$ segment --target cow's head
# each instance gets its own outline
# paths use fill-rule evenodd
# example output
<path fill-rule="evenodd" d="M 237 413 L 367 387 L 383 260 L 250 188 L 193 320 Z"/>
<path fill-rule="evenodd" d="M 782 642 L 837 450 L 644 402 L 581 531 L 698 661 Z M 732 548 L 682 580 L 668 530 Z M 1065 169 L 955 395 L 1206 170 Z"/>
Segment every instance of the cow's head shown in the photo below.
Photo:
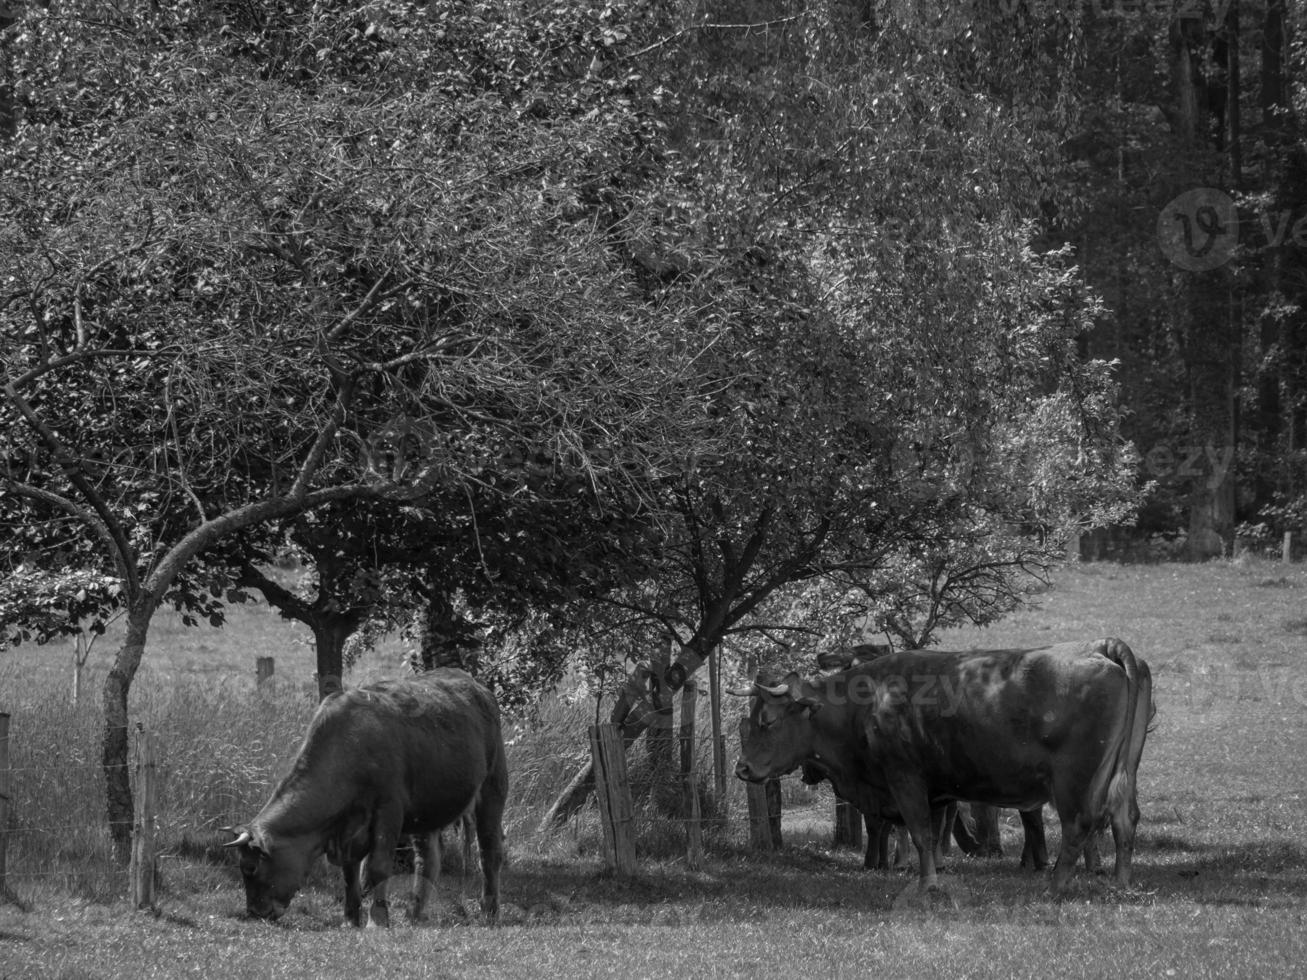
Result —
<path fill-rule="evenodd" d="M 224 846 L 236 849 L 246 893 L 247 911 L 253 917 L 275 920 L 285 912 L 293 896 L 303 883 L 313 859 L 318 855 L 310 848 L 298 846 L 298 841 L 274 841 L 256 826 L 252 829 L 247 827 L 223 828 L 235 835 L 235 839 Z"/>
<path fill-rule="evenodd" d="M 821 701 L 813 696 L 797 673 L 792 672 L 776 684 L 765 683 L 760 676 L 750 687 L 730 690 L 730 694 L 754 698 L 749 716 L 741 722 L 741 757 L 736 768 L 736 776 L 747 781 L 758 782 L 790 772 L 814 755 L 814 730 L 811 715 L 821 707 Z"/>

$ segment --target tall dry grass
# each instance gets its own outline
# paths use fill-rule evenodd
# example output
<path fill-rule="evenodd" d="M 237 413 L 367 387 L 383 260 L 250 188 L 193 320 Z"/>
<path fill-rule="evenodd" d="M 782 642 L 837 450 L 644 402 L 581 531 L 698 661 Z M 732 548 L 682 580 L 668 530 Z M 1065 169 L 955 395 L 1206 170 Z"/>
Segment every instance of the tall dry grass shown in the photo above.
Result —
<path fill-rule="evenodd" d="M 232 875 L 221 847 L 229 837 L 222 831 L 255 815 L 293 759 L 316 705 L 302 684 L 280 677 L 270 690 L 255 691 L 249 679 L 154 671 L 142 675 L 133 694 L 131 718 L 155 734 L 162 782 L 158 823 L 164 885 L 188 889 L 217 887 Z M 114 860 L 105 822 L 104 779 L 99 757 L 104 717 L 93 685 L 73 707 L 66 678 L 58 671 L 22 671 L 15 661 L 0 663 L 0 709 L 11 712 L 12 818 L 9 840 L 9 886 L 21 897 L 37 900 L 48 894 L 70 894 L 99 902 L 127 894 L 127 874 Z M 563 859 L 598 855 L 603 843 L 594 809 L 585 810 L 559 832 L 539 833 L 539 825 L 548 807 L 588 757 L 588 727 L 595 719 L 592 699 L 550 692 L 528 714 L 504 719 L 511 787 L 504 825 L 510 856 Z M 631 781 L 636 792 L 637 849 L 650 858 L 675 858 L 685 852 L 686 821 L 667 809 L 668 794 L 653 792 L 660 781 L 678 783 L 675 773 L 657 773 L 639 744 L 630 756 Z M 710 771 L 712 753 L 706 699 L 700 699 L 697 743 L 706 845 L 734 848 L 746 835 L 743 819 L 727 820 L 727 815 L 744 813 L 743 786 L 731 776 L 720 799 Z M 796 782 L 786 799 L 800 803 L 822 797 Z"/>

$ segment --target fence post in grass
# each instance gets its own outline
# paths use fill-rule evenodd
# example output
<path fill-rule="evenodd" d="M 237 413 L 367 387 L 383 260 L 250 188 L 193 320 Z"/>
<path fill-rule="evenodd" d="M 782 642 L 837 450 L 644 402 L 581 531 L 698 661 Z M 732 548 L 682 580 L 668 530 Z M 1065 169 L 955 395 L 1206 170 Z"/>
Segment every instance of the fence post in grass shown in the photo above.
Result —
<path fill-rule="evenodd" d="M 636 864 L 633 831 L 633 806 L 630 786 L 627 774 L 624 745 L 619 725 L 608 723 L 589 726 L 589 730 L 595 780 L 596 797 L 603 833 L 605 861 L 608 867 L 619 875 L 628 876 L 634 873 Z"/>
<path fill-rule="evenodd" d="M 750 846 L 756 851 L 775 851 L 781 846 L 780 824 L 781 804 L 779 780 L 770 779 L 763 783 L 746 783 L 746 797 L 748 808 Z M 740 730 L 742 741 L 748 727 L 748 719 L 741 719 Z"/>
<path fill-rule="evenodd" d="M 133 908 L 153 908 L 155 901 L 156 865 L 157 861 L 156 820 L 159 780 L 154 733 L 138 727 L 136 810 L 133 832 L 130 872 Z"/>
<path fill-rule="evenodd" d="M 0 712 L 0 900 L 9 897 L 7 882 L 7 847 L 10 822 L 10 803 L 11 781 L 9 742 L 9 725 L 10 717 L 8 713 Z"/>
<path fill-rule="evenodd" d="M 769 827 L 769 832 L 775 849 L 779 849 L 782 845 L 782 795 L 780 779 L 769 779 L 765 785 L 765 791 L 767 806 L 767 820 Z"/>
<path fill-rule="evenodd" d="M 270 656 L 256 657 L 256 689 L 261 691 L 272 682 L 275 671 L 275 658 Z"/>
<path fill-rule="evenodd" d="M 693 870 L 697 870 L 702 866 L 703 850 L 701 811 L 698 789 L 698 768 L 696 764 L 695 737 L 696 720 L 695 715 L 698 691 L 696 682 L 692 678 L 685 681 L 681 695 L 680 753 L 684 787 L 684 801 L 683 811 L 687 824 L 687 864 Z"/>
<path fill-rule="evenodd" d="M 753 849 L 767 852 L 776 850 L 780 847 L 781 841 L 777 825 L 779 814 L 779 807 L 775 806 L 772 789 L 776 790 L 775 796 L 779 796 L 779 782 L 771 778 L 764 783 L 747 783 L 746 792 L 749 815 L 750 845 Z"/>
<path fill-rule="evenodd" d="M 713 759 L 713 769 L 717 799 L 724 801 L 726 793 L 727 779 L 726 744 L 723 728 L 721 705 L 721 648 L 719 644 L 709 655 L 708 667 Z M 719 806 L 718 813 L 725 813 L 725 806 Z"/>
<path fill-rule="evenodd" d="M 1292 531 L 1285 531 L 1283 536 L 1282 547 L 1282 564 L 1291 564 L 1292 560 Z"/>

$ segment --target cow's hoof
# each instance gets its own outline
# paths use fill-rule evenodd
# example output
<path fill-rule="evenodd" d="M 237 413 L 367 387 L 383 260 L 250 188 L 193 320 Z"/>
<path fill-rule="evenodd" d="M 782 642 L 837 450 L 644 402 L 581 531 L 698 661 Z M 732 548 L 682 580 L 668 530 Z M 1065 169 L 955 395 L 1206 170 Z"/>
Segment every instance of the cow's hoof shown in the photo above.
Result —
<path fill-rule="evenodd" d="M 374 904 L 370 911 L 370 925 L 379 928 L 388 928 L 390 925 L 389 909 L 385 906 Z"/>

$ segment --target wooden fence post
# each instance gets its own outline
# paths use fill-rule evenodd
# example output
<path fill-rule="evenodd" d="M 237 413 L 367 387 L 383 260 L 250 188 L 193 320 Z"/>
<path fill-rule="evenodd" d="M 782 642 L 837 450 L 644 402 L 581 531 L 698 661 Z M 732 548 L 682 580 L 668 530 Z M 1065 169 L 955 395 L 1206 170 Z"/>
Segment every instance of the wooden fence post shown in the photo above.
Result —
<path fill-rule="evenodd" d="M 776 851 L 781 845 L 778 825 L 779 808 L 775 806 L 775 796 L 779 795 L 779 782 L 773 778 L 764 783 L 749 783 L 746 790 L 749 815 L 750 837 L 750 845 L 753 849 L 763 851 Z"/>
<path fill-rule="evenodd" d="M 130 872 L 133 908 L 154 908 L 157 865 L 156 819 L 159 790 L 159 775 L 157 766 L 155 736 L 153 732 L 139 729 L 138 739 L 136 805 Z"/>
<path fill-rule="evenodd" d="M 782 794 L 780 780 L 777 778 L 767 780 L 765 787 L 765 791 L 767 806 L 766 814 L 771 838 L 774 842 L 774 848 L 779 849 L 782 845 Z"/>
<path fill-rule="evenodd" d="M 681 699 L 680 751 L 685 803 L 683 811 L 687 824 L 687 864 L 693 870 L 698 870 L 703 864 L 702 814 L 698 789 L 698 771 L 695 747 L 697 685 L 692 678 L 686 681 L 682 689 Z"/>
<path fill-rule="evenodd" d="M 726 795 L 727 775 L 726 746 L 721 707 L 721 646 L 717 645 L 709 655 L 710 712 L 712 733 L 713 767 L 716 794 L 719 800 L 724 801 Z M 725 805 L 718 807 L 718 813 L 726 813 Z"/>
<path fill-rule="evenodd" d="M 9 727 L 10 717 L 8 713 L 0 712 L 0 899 L 6 898 L 10 895 L 7 884 L 7 847 L 11 808 L 11 779 L 9 737 Z"/>
<path fill-rule="evenodd" d="M 1283 536 L 1282 547 L 1282 564 L 1291 564 L 1292 560 L 1292 531 L 1285 531 Z"/>
<path fill-rule="evenodd" d="M 275 671 L 275 658 L 270 656 L 262 656 L 256 658 L 256 688 L 259 690 L 265 689 L 265 685 L 269 685 L 273 679 Z"/>
<path fill-rule="evenodd" d="M 779 849 L 781 845 L 780 822 L 780 792 L 778 779 L 770 779 L 763 783 L 749 782 L 746 787 L 746 797 L 748 806 L 750 846 L 755 850 L 772 851 Z M 748 727 L 748 718 L 740 721 L 740 730 L 742 741 Z"/>
<path fill-rule="evenodd" d="M 603 832 L 606 865 L 621 876 L 633 875 L 636 866 L 633 830 L 633 804 L 626 766 L 625 749 L 619 726 L 610 723 L 590 726 L 589 731 L 595 779 L 595 790 Z"/>

